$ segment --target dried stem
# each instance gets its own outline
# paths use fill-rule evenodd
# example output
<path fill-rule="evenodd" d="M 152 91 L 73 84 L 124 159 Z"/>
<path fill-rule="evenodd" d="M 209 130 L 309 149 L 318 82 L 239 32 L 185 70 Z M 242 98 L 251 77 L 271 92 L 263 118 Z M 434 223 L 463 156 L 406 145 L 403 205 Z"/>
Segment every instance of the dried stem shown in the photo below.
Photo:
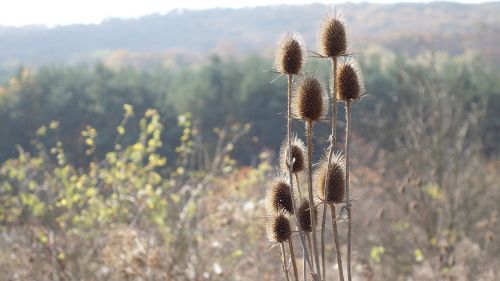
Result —
<path fill-rule="evenodd" d="M 307 281 L 307 277 L 306 264 L 305 253 L 305 249 L 303 249 L 303 271 L 304 279 L 302 280 Z"/>
<path fill-rule="evenodd" d="M 289 177 L 291 193 L 292 204 L 297 225 L 299 225 L 299 220 L 298 218 L 294 195 L 293 186 L 292 168 L 293 168 L 292 160 L 291 137 L 292 128 L 291 123 L 292 119 L 291 112 L 291 101 L 293 76 L 290 73 L 288 76 L 288 100 L 287 129 L 288 151 L 289 151 L 288 156 Z M 299 235 L 303 249 L 304 255 L 304 259 L 306 260 L 311 271 L 313 271 L 313 268 L 308 253 L 303 231 L 298 226 Z"/>
<path fill-rule="evenodd" d="M 337 227 L 336 208 L 334 204 L 331 204 L 330 206 L 332 218 L 332 224 L 334 235 L 336 251 L 337 259 L 339 274 L 340 281 L 344 281 L 343 271 L 342 264 L 342 258 L 340 248 L 339 237 Z"/>
<path fill-rule="evenodd" d="M 350 184 L 349 183 L 349 173 L 350 175 L 349 168 L 350 168 L 349 163 L 349 141 L 351 121 L 351 101 L 347 100 L 345 105 L 346 111 L 346 130 L 345 143 L 346 165 L 346 197 L 347 205 L 348 221 L 347 254 L 347 265 L 348 281 L 351 281 L 351 239 L 352 233 L 351 212 L 351 206 L 349 188 Z"/>
<path fill-rule="evenodd" d="M 292 239 L 289 239 L 289 250 L 291 258 L 293 270 L 295 281 L 299 281 L 298 272 L 297 267 L 295 254 L 294 252 Z"/>
<path fill-rule="evenodd" d="M 287 264 L 286 253 L 284 243 L 279 243 L 281 244 L 282 256 L 282 262 L 283 270 L 285 274 L 286 278 L 287 281 L 289 281 L 288 271 Z"/>
<path fill-rule="evenodd" d="M 327 171 L 330 171 L 331 165 L 331 160 L 333 156 L 334 149 L 336 145 L 336 128 L 337 106 L 337 101 L 335 91 L 336 87 L 337 65 L 337 59 L 335 56 L 332 60 L 333 85 L 330 89 L 330 93 L 332 101 L 332 106 L 333 110 L 331 122 L 331 126 L 330 145 L 328 157 L 328 164 Z M 326 280 L 326 275 L 325 252 L 325 230 L 326 220 L 327 206 L 326 202 L 323 202 L 322 224 L 321 235 L 322 260 L 323 274 L 323 280 Z M 329 180 L 330 173 L 328 172 L 325 178 L 323 199 L 326 200 L 327 184 Z M 339 263 L 339 270 L 341 270 L 341 267 Z M 343 275 L 343 272 L 340 272 L 341 276 Z M 342 276 L 340 280 L 343 280 Z"/>
<path fill-rule="evenodd" d="M 316 227 L 314 207 L 315 206 L 313 198 L 312 181 L 312 120 L 306 120 L 307 145 L 308 163 L 308 183 L 309 207 L 311 223 L 312 233 L 312 249 L 316 271 L 320 280 L 321 280 L 321 276 L 319 260 L 319 256 L 317 239 L 316 234 Z"/>
<path fill-rule="evenodd" d="M 298 194 L 299 194 L 299 198 L 302 198 L 302 194 L 301 192 L 299 180 L 298 173 L 295 173 L 296 182 L 297 186 Z"/>

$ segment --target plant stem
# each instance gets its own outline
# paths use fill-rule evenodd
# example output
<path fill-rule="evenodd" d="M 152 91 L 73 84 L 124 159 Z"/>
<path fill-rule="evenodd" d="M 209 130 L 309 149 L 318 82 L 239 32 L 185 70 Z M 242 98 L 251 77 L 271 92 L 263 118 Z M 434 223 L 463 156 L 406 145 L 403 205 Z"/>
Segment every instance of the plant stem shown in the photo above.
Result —
<path fill-rule="evenodd" d="M 289 177 L 292 201 L 292 206 L 294 211 L 294 215 L 296 220 L 296 224 L 299 225 L 299 221 L 297 213 L 297 210 L 295 202 L 293 187 L 292 168 L 293 168 L 292 164 L 291 133 L 292 129 L 291 122 L 292 121 L 291 116 L 291 103 L 292 87 L 293 77 L 290 73 L 288 76 L 288 109 L 287 116 L 287 131 L 288 149 L 289 153 L 288 157 L 289 163 L 288 168 L 289 166 Z M 299 235 L 303 249 L 304 254 L 304 258 L 307 262 L 311 271 L 313 271 L 312 265 L 308 255 L 307 248 L 303 232 L 300 227 L 298 227 Z"/>
<path fill-rule="evenodd" d="M 306 263 L 305 254 L 305 248 L 303 251 L 303 269 L 304 281 L 307 281 Z"/>
<path fill-rule="evenodd" d="M 330 205 L 330 206 L 332 218 L 332 224 L 334 235 L 337 258 L 337 259 L 339 274 L 340 281 L 344 281 L 343 271 L 342 264 L 342 258 L 340 248 L 339 238 L 338 233 L 337 227 L 336 208 L 334 204 Z"/>
<path fill-rule="evenodd" d="M 307 145 L 308 159 L 308 183 L 309 203 L 309 207 L 311 223 L 312 233 L 312 250 L 314 258 L 314 262 L 316 266 L 316 272 L 319 276 L 319 280 L 321 280 L 321 276 L 319 260 L 319 256 L 317 240 L 316 233 L 316 226 L 314 210 L 314 205 L 315 206 L 313 198 L 312 181 L 312 124 L 312 120 L 306 120 Z"/>
<path fill-rule="evenodd" d="M 350 175 L 349 167 L 350 169 L 349 162 L 349 141 L 351 121 L 351 101 L 347 100 L 345 105 L 346 111 L 346 133 L 345 142 L 346 164 L 346 195 L 348 219 L 348 223 L 347 254 L 347 263 L 348 281 L 351 281 L 351 239 L 352 233 L 351 212 L 351 206 L 349 188 L 350 184 L 349 183 L 349 173 Z"/>
<path fill-rule="evenodd" d="M 286 253 L 284 243 L 279 243 L 281 244 L 282 256 L 283 270 L 285 274 L 286 278 L 287 281 L 289 281 L 288 271 L 287 264 Z"/>
<path fill-rule="evenodd" d="M 334 149 L 336 145 L 336 128 L 337 106 L 336 94 L 335 92 L 336 88 L 337 62 L 337 58 L 333 57 L 332 60 L 333 85 L 330 90 L 331 97 L 332 101 L 332 113 L 331 126 L 330 145 L 328 157 L 328 164 L 327 171 L 330 171 L 331 165 L 331 160 L 333 156 Z M 322 259 L 323 275 L 323 280 L 326 280 L 325 247 L 325 232 L 327 205 L 325 201 L 326 197 L 327 185 L 329 181 L 329 177 L 330 173 L 328 172 L 325 178 L 323 199 L 324 197 L 323 208 L 322 222 L 321 237 Z M 341 269 L 341 267 L 338 268 Z"/>
<path fill-rule="evenodd" d="M 312 249 L 312 245 L 310 233 L 307 233 L 306 236 L 309 248 L 310 249 Z"/>
<path fill-rule="evenodd" d="M 289 239 L 289 249 L 292 263 L 294 275 L 295 281 L 299 281 L 298 272 L 297 267 L 295 254 L 294 252 L 292 239 Z"/>
<path fill-rule="evenodd" d="M 298 173 L 293 174 L 295 175 L 297 187 L 298 192 L 299 196 L 299 198 L 302 198 L 302 194 L 301 192 L 299 180 Z"/>

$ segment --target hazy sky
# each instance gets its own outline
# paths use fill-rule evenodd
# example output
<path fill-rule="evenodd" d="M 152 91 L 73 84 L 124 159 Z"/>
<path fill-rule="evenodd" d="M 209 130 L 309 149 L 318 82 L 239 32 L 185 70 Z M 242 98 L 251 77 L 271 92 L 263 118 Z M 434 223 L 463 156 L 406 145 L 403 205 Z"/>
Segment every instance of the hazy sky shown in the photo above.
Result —
<path fill-rule="evenodd" d="M 2 0 L 0 6 L 0 25 L 17 26 L 32 24 L 43 24 L 51 26 L 78 23 L 99 23 L 104 19 L 112 17 L 131 18 L 154 13 L 165 13 L 176 8 L 201 9 L 220 7 L 232 7 L 236 8 L 280 4 L 297 4 L 317 2 L 332 4 L 345 2 L 346 1 L 328 1 L 320 0 L 316 1 L 296 0 L 221 0 L 217 1 L 197 0 Z M 431 2 L 433 1 L 412 0 L 414 1 L 402 0 L 352 0 L 349 2 L 374 2 L 381 3 L 404 2 Z M 486 1 L 458 0 L 458 2 L 477 3 Z"/>

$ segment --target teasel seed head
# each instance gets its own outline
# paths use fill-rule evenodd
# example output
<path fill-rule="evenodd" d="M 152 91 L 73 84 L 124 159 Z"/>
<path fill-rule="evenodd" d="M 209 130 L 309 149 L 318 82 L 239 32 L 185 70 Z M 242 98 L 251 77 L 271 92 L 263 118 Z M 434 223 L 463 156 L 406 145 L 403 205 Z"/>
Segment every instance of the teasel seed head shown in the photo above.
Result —
<path fill-rule="evenodd" d="M 347 50 L 347 45 L 346 30 L 345 25 L 340 15 L 336 13 L 327 16 L 324 20 L 320 29 L 319 37 L 320 49 L 321 55 L 328 57 L 338 57 L 346 54 Z"/>
<path fill-rule="evenodd" d="M 281 40 L 278 47 L 276 58 L 276 65 L 277 69 L 280 73 L 287 74 L 291 74 L 296 75 L 300 73 L 303 64 L 304 56 L 303 49 L 303 45 L 297 33 L 288 32 Z"/>
<path fill-rule="evenodd" d="M 285 211 L 291 214 L 294 212 L 290 186 L 288 182 L 289 182 L 288 177 L 282 176 L 284 175 L 280 175 L 275 177 L 268 188 L 266 198 L 268 210 L 271 212 Z"/>
<path fill-rule="evenodd" d="M 328 204 L 334 204 L 342 202 L 344 200 L 345 192 L 345 162 L 344 158 L 341 154 L 337 154 L 336 156 L 331 159 L 330 167 L 328 167 L 328 156 L 326 156 L 321 160 L 315 173 L 315 185 L 317 189 L 319 196 Z M 325 186 L 325 181 L 328 176 L 328 181 Z M 324 198 L 325 192 L 326 190 L 326 198 Z"/>
<path fill-rule="evenodd" d="M 340 64 L 337 71 L 337 99 L 343 101 L 351 101 L 360 99 L 363 94 L 364 88 L 362 76 L 361 72 L 358 66 L 352 59 L 349 59 Z"/>
<path fill-rule="evenodd" d="M 291 139 L 291 153 L 293 163 L 292 168 L 292 173 L 298 173 L 305 169 L 307 165 L 306 152 L 305 153 L 306 148 L 304 142 L 295 135 Z M 288 137 L 283 142 L 280 148 L 280 168 L 282 173 L 289 173 L 289 161 Z"/>
<path fill-rule="evenodd" d="M 327 99 L 324 94 L 323 87 L 319 80 L 312 76 L 308 76 L 301 81 L 299 83 L 292 98 L 292 109 L 294 117 L 308 121 L 316 122 L 317 121 L 325 116 L 327 112 Z"/>
<path fill-rule="evenodd" d="M 289 220 L 284 214 L 280 213 L 273 216 L 268 224 L 268 230 L 267 228 L 268 238 L 272 241 L 278 243 L 283 243 L 291 238 L 291 228 Z"/>
<path fill-rule="evenodd" d="M 298 216 L 299 226 L 303 232 L 310 232 L 312 231 L 312 227 L 310 214 L 309 201 L 305 200 L 303 200 L 299 206 L 297 213 Z M 316 223 L 317 219 L 318 211 L 316 207 L 314 205 L 314 216 L 313 216 Z"/>

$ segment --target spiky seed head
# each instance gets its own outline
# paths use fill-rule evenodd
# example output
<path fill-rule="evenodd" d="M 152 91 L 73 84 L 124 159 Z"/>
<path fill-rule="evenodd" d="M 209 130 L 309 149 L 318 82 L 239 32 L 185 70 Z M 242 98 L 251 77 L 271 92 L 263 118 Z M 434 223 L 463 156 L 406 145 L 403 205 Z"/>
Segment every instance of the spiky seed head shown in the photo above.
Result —
<path fill-rule="evenodd" d="M 298 173 L 305 169 L 306 165 L 305 149 L 306 149 L 304 142 L 295 135 L 291 138 L 291 154 L 293 163 L 292 168 L 292 173 Z M 289 158 L 288 141 L 287 137 L 283 142 L 280 148 L 280 168 L 283 173 L 288 173 L 290 167 Z"/>
<path fill-rule="evenodd" d="M 277 51 L 276 60 L 276 66 L 279 72 L 286 74 L 299 74 L 303 64 L 303 48 L 301 42 L 298 35 L 294 33 L 288 32 L 281 40 Z"/>
<path fill-rule="evenodd" d="M 318 190 L 319 196 L 328 204 L 334 204 L 342 202 L 344 200 L 345 192 L 345 161 L 342 155 L 339 154 L 332 158 L 329 168 L 328 161 L 328 156 L 326 156 L 321 160 L 315 173 L 315 185 Z M 328 177 L 328 179 L 325 186 L 325 182 Z M 325 190 L 326 192 L 326 200 L 325 197 Z"/>
<path fill-rule="evenodd" d="M 302 231 L 306 232 L 310 232 L 312 231 L 312 227 L 310 213 L 310 207 L 309 201 L 305 200 L 303 200 L 299 206 L 297 213 L 298 217 L 299 225 Z M 313 215 L 315 222 L 317 221 L 317 216 L 318 212 L 316 207 L 314 206 Z"/>
<path fill-rule="evenodd" d="M 319 80 L 312 76 L 308 76 L 301 81 L 299 83 L 295 90 L 294 96 L 292 98 L 292 105 L 293 115 L 297 118 L 302 119 L 308 121 L 317 121 L 325 116 L 327 108 L 327 103 L 326 98 L 323 91 L 323 88 Z"/>
<path fill-rule="evenodd" d="M 268 210 L 271 212 L 285 211 L 291 214 L 294 213 L 290 186 L 288 182 L 289 178 L 282 175 L 278 175 L 280 176 L 275 177 L 268 188 L 266 198 Z"/>
<path fill-rule="evenodd" d="M 268 238 L 272 241 L 278 243 L 283 243 L 291 238 L 291 228 L 289 220 L 284 214 L 280 213 L 273 216 L 268 224 L 267 232 L 268 234 Z"/>
<path fill-rule="evenodd" d="M 332 15 L 328 15 L 324 20 L 320 29 L 319 38 L 320 42 L 320 50 L 322 55 L 328 57 L 338 57 L 342 55 L 346 54 L 347 48 L 346 29 L 343 21 L 337 13 Z"/>
<path fill-rule="evenodd" d="M 344 101 L 350 101 L 359 99 L 363 93 L 363 81 L 361 73 L 357 64 L 352 60 L 347 60 L 341 64 L 338 68 L 337 73 L 337 99 Z"/>

